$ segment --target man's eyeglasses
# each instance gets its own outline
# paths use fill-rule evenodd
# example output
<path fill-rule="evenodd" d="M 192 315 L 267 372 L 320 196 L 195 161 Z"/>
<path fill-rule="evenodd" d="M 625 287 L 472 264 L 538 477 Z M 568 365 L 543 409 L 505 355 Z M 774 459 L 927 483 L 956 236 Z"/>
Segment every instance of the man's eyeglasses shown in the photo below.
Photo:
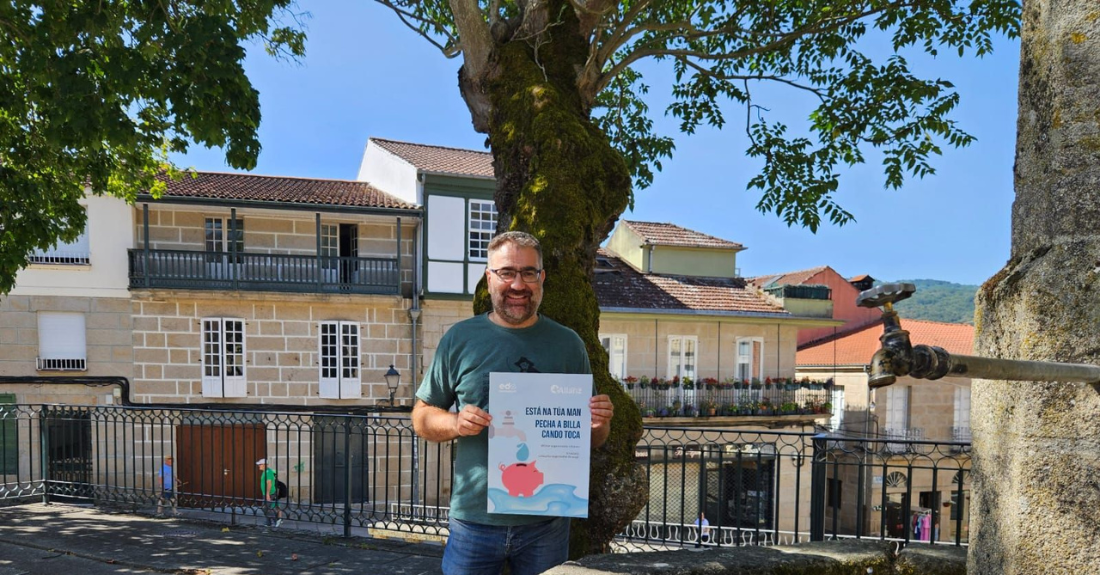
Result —
<path fill-rule="evenodd" d="M 510 283 L 514 281 L 518 275 L 524 283 L 538 283 L 542 269 L 529 269 L 517 270 L 509 268 L 492 269 L 488 269 L 503 281 Z"/>

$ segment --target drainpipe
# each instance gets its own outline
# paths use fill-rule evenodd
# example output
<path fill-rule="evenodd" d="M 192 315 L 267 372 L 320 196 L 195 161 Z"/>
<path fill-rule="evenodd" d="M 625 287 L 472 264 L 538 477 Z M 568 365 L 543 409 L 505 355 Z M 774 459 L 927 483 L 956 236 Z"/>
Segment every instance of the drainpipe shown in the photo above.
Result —
<path fill-rule="evenodd" d="M 419 298 L 421 279 L 421 237 L 424 231 L 423 220 L 419 220 L 413 235 L 414 239 L 414 254 L 412 263 L 413 283 L 411 292 L 412 298 L 412 304 L 408 311 L 411 327 L 410 380 L 414 391 L 420 376 L 419 363 L 419 354 L 418 323 L 421 313 Z M 411 487 L 413 505 L 419 500 L 419 439 L 414 435 L 412 446 L 413 465 Z M 412 395 L 411 401 L 415 404 L 415 390 Z"/>

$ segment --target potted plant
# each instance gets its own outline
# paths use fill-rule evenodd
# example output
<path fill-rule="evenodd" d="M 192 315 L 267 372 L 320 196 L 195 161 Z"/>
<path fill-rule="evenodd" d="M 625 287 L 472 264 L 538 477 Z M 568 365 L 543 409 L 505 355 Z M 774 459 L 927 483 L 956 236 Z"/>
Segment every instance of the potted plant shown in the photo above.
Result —
<path fill-rule="evenodd" d="M 650 384 L 650 377 L 643 375 L 640 379 L 639 377 L 638 385 L 640 389 L 647 389 Z"/>
<path fill-rule="evenodd" d="M 704 415 L 712 417 L 716 415 L 718 408 L 718 403 L 709 397 L 703 401 L 701 405 L 701 415 Z"/>
<path fill-rule="evenodd" d="M 683 406 L 683 415 L 686 417 L 695 417 L 695 406 L 691 405 L 692 404 L 688 404 Z"/>
<path fill-rule="evenodd" d="M 656 416 L 659 417 L 663 418 L 669 416 L 669 411 L 668 407 L 662 407 L 657 410 Z"/>
<path fill-rule="evenodd" d="M 832 413 L 833 404 L 827 401 L 822 404 L 822 412 L 825 413 Z"/>
<path fill-rule="evenodd" d="M 707 377 L 702 380 L 704 388 L 708 391 L 719 389 L 719 383 L 717 378 L 711 377 Z"/>
<path fill-rule="evenodd" d="M 622 382 L 625 388 L 631 391 L 638 382 L 638 378 L 633 376 L 628 376 L 624 378 L 623 377 Z"/>
<path fill-rule="evenodd" d="M 763 386 L 758 378 L 752 378 L 752 381 L 748 385 L 751 389 L 756 390 L 760 390 Z"/>
<path fill-rule="evenodd" d="M 681 379 L 682 388 L 686 390 L 691 390 L 695 388 L 693 378 L 686 376 Z"/>
<path fill-rule="evenodd" d="M 682 402 L 678 399 L 674 400 L 669 409 L 671 416 L 675 417 L 681 415 L 682 406 Z"/>

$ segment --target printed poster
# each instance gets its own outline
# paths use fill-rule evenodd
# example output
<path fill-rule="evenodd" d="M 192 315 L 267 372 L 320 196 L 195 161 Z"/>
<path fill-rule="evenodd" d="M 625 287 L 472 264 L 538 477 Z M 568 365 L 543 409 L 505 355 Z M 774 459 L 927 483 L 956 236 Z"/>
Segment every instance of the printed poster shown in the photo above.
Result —
<path fill-rule="evenodd" d="M 592 395 L 592 375 L 492 372 L 490 376 L 489 411 L 493 419 L 489 427 L 487 512 L 491 513 L 588 518 L 591 439 L 591 416 L 589 401 Z"/>

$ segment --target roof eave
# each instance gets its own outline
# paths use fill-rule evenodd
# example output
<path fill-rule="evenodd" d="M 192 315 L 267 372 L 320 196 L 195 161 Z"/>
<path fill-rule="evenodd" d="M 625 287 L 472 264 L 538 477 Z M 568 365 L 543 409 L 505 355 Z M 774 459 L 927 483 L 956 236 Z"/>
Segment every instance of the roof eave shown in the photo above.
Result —
<path fill-rule="evenodd" d="M 390 208 L 371 206 L 353 206 L 333 204 L 321 204 L 278 201 L 229 199 L 185 196 L 163 196 L 156 198 L 149 194 L 138 194 L 136 202 L 143 202 L 192 205 L 206 205 L 226 207 L 238 207 L 292 211 L 328 212 L 337 213 L 351 213 L 369 215 L 406 216 L 421 217 L 422 213 L 421 208 Z"/>
<path fill-rule="evenodd" d="M 428 170 L 417 167 L 418 174 L 422 174 L 426 176 L 437 176 L 450 177 L 467 178 L 488 181 L 496 180 L 495 176 L 484 176 L 480 175 L 451 172 Z M 415 164 L 409 164 L 415 167 Z"/>

